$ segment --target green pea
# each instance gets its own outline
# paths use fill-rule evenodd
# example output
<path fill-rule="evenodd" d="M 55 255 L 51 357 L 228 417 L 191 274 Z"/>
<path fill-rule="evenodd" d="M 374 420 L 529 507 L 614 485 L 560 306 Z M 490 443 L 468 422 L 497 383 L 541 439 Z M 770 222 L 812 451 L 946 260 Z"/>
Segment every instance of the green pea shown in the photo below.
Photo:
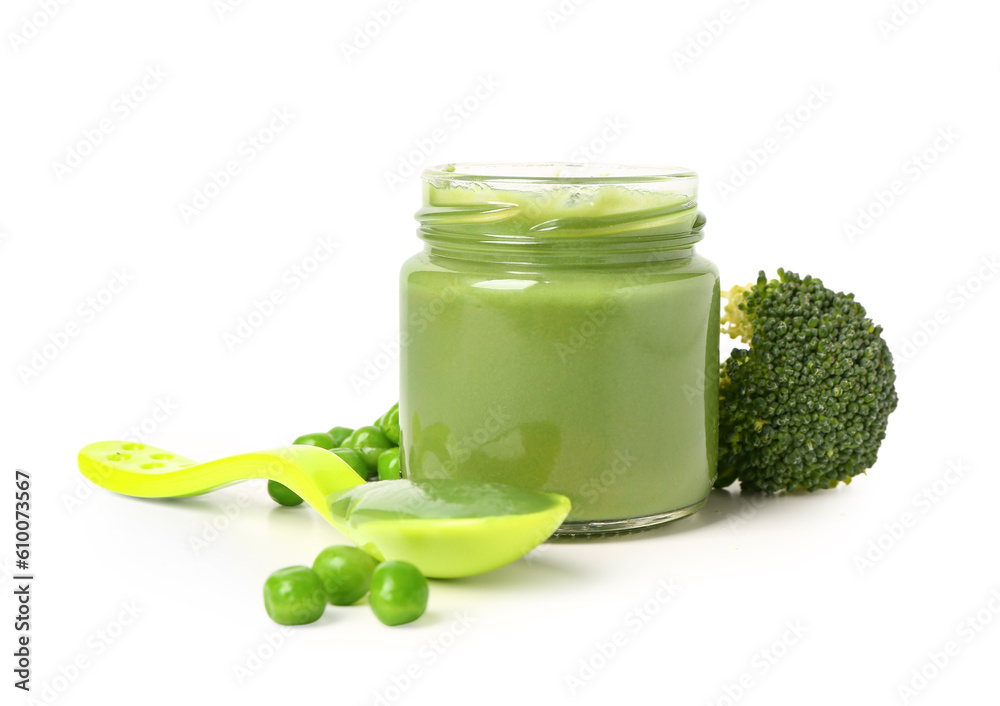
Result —
<path fill-rule="evenodd" d="M 400 443 L 399 409 L 398 402 L 392 408 L 376 421 L 376 426 L 378 426 L 389 440 L 389 441 L 398 446 Z"/>
<path fill-rule="evenodd" d="M 414 621 L 425 612 L 429 595 L 427 580 L 414 565 L 401 561 L 390 561 L 379 564 L 375 569 L 371 578 L 369 602 L 374 614 L 382 623 L 392 626 Z"/>
<path fill-rule="evenodd" d="M 269 576 L 264 585 L 263 595 L 266 611 L 273 621 L 282 625 L 300 625 L 314 622 L 322 616 L 327 602 L 326 594 L 319 576 L 310 568 L 303 566 L 293 566 L 276 571 Z"/>
<path fill-rule="evenodd" d="M 362 478 L 367 480 L 368 470 L 366 461 L 362 453 L 356 449 L 342 447 L 331 449 L 331 452 L 335 454 L 349 465 Z"/>
<path fill-rule="evenodd" d="M 377 472 L 377 463 L 379 455 L 387 448 L 391 448 L 393 444 L 377 426 L 371 425 L 358 428 L 342 443 L 344 447 L 357 449 L 361 452 L 367 465 L 369 474 Z"/>
<path fill-rule="evenodd" d="M 318 432 L 304 435 L 297 438 L 292 443 L 296 445 L 308 445 L 320 447 L 326 449 L 332 449 L 339 445 L 330 434 L 326 432 Z"/>
<path fill-rule="evenodd" d="M 398 447 L 385 450 L 379 457 L 377 464 L 379 480 L 393 480 L 401 478 L 401 471 L 400 450 Z"/>
<path fill-rule="evenodd" d="M 282 484 L 276 481 L 269 480 L 267 486 L 268 493 L 273 500 L 279 504 L 285 506 L 295 506 L 299 505 L 303 502 L 302 498 Z"/>
<path fill-rule="evenodd" d="M 341 447 L 345 439 L 354 431 L 353 429 L 341 426 L 335 426 L 327 432 L 334 440 L 334 447 Z"/>
<path fill-rule="evenodd" d="M 338 545 L 327 547 L 317 556 L 313 564 L 313 571 L 319 576 L 330 604 L 337 605 L 351 605 L 368 593 L 372 574 L 378 562 L 374 557 L 355 547 Z"/>

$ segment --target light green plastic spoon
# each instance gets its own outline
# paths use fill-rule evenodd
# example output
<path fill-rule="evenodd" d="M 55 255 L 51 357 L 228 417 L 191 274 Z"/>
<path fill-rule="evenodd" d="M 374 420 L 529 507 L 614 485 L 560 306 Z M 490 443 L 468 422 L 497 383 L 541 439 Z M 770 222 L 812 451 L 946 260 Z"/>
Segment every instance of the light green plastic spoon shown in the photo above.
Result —
<path fill-rule="evenodd" d="M 79 451 L 78 462 L 82 474 L 100 487 L 122 494 L 141 497 L 183 497 L 203 494 L 226 485 L 257 477 L 278 481 L 296 493 L 353 543 L 380 560 L 403 560 L 414 564 L 428 577 L 451 578 L 484 573 L 514 561 L 548 538 L 570 512 L 570 501 L 563 495 L 530 491 L 499 484 L 446 480 L 413 481 L 397 480 L 365 483 L 349 465 L 333 453 L 318 447 L 298 445 L 233 456 L 202 464 L 154 446 L 124 441 L 106 441 L 88 445 Z"/>

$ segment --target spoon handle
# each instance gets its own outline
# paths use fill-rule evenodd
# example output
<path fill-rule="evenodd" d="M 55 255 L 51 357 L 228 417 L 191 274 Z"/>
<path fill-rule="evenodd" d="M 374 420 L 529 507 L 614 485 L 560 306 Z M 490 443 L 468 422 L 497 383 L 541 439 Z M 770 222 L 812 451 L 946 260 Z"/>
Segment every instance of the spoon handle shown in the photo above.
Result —
<path fill-rule="evenodd" d="M 125 441 L 107 441 L 90 444 L 78 453 L 78 464 L 82 474 L 100 487 L 122 494 L 140 497 L 183 497 L 203 494 L 224 486 L 252 478 L 262 478 L 280 482 L 298 495 L 332 524 L 338 524 L 330 511 L 326 496 L 365 483 L 349 465 L 334 454 L 319 447 L 296 445 L 228 457 L 205 463 L 199 463 L 169 451 L 145 444 Z"/>

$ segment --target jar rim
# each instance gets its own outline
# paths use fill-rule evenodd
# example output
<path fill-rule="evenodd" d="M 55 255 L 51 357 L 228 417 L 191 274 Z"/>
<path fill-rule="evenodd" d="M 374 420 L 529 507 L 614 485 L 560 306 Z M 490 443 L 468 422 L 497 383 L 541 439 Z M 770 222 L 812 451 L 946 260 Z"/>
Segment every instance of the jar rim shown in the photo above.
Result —
<path fill-rule="evenodd" d="M 669 166 L 631 165 L 609 163 L 556 161 L 552 162 L 483 162 L 451 163 L 429 167 L 422 172 L 423 181 L 438 186 L 455 182 L 541 184 L 564 185 L 603 185 L 657 183 L 697 179 L 697 172 L 683 167 Z"/>

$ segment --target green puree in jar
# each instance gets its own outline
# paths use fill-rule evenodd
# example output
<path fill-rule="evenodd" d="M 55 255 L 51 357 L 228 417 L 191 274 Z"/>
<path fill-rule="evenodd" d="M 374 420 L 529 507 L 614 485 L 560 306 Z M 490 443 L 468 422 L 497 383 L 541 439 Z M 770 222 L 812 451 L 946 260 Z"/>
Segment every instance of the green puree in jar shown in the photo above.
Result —
<path fill-rule="evenodd" d="M 424 172 L 424 208 L 418 213 L 425 250 L 405 263 L 402 273 L 402 382 L 400 412 L 405 473 L 410 478 L 454 478 L 499 482 L 568 495 L 574 505 L 562 532 L 595 532 L 653 525 L 695 511 L 708 495 L 715 473 L 717 441 L 719 284 L 717 268 L 694 252 L 704 221 L 696 207 L 696 176 L 689 172 L 574 165 L 460 165 Z"/>

